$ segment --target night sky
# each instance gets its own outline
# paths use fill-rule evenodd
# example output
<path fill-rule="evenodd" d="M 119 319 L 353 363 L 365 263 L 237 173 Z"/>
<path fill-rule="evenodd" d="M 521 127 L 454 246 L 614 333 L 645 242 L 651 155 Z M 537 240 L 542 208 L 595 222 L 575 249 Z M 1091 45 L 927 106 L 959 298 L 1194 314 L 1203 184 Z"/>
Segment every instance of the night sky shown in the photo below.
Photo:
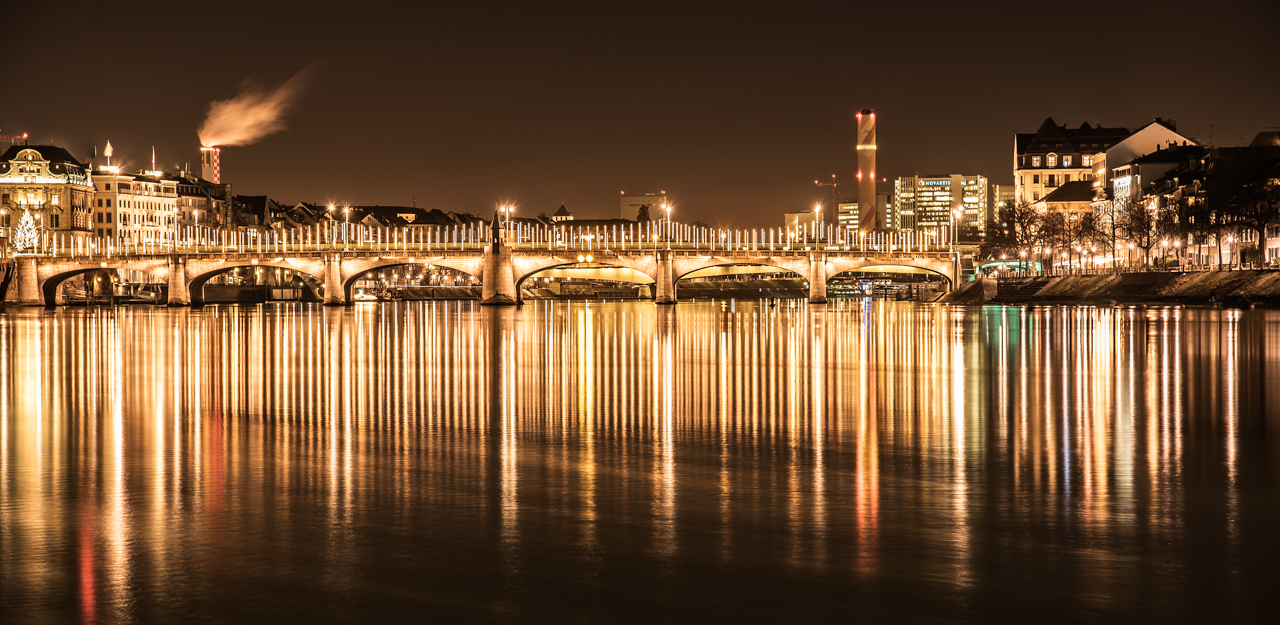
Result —
<path fill-rule="evenodd" d="M 1221 145 L 1245 144 L 1260 130 L 1280 126 L 1279 38 L 1276 2 L 842 3 L 833 7 L 731 4 L 718 8 L 602 3 L 580 7 L 455 3 L 445 10 L 426 3 L 301 3 L 284 7 L 261 1 L 132 5 L 31 2 L 4 9 L 9 57 L 0 105 L 0 134 L 31 133 L 32 142 L 63 144 L 83 160 L 109 140 L 129 168 L 148 167 L 153 144 L 162 169 L 198 162 L 197 130 L 212 101 L 234 97 L 247 82 L 273 87 L 316 63 L 309 85 L 287 116 L 287 128 L 250 146 L 225 148 L 222 175 L 240 194 L 266 194 L 278 200 L 397 205 L 489 214 L 495 201 L 516 202 L 520 216 L 552 213 L 562 202 L 579 217 L 616 217 L 619 192 L 667 191 L 676 201 L 675 218 L 721 225 L 777 226 L 784 211 L 808 209 L 831 194 L 812 180 L 854 170 L 854 111 L 877 109 L 880 176 L 962 173 L 987 175 L 995 183 L 1012 183 L 1012 133 L 1034 131 L 1046 116 L 1073 127 L 1084 121 L 1135 128 L 1158 116 L 1175 119 L 1181 132 Z"/>

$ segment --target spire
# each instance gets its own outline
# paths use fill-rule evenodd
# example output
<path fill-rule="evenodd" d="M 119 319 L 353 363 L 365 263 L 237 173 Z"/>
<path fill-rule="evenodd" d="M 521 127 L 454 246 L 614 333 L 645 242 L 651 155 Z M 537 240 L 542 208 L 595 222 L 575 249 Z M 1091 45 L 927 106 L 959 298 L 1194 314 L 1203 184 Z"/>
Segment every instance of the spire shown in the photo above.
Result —
<path fill-rule="evenodd" d="M 109 140 L 108 141 L 105 148 L 103 152 L 104 155 L 107 159 L 107 165 L 110 166 L 110 159 L 113 154 L 113 149 Z"/>

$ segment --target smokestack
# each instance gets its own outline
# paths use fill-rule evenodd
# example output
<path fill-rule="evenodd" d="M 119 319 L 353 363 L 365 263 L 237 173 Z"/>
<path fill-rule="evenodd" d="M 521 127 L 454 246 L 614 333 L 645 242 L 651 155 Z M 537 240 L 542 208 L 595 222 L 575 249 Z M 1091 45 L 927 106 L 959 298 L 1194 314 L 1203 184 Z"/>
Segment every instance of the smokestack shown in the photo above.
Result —
<path fill-rule="evenodd" d="M 855 114 L 858 124 L 856 149 L 857 155 L 857 175 L 859 218 L 859 228 L 865 231 L 875 230 L 877 224 L 876 171 L 876 153 L 875 114 L 873 109 L 864 109 Z"/>
<path fill-rule="evenodd" d="M 202 178 L 215 184 L 220 183 L 220 148 L 216 147 L 201 147 Z"/>

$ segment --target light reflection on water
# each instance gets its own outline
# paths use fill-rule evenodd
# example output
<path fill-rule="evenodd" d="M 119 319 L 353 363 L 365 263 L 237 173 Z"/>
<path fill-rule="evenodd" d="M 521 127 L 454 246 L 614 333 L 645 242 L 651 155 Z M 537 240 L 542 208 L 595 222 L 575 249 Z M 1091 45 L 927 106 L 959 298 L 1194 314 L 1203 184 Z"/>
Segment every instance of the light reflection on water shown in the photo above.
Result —
<path fill-rule="evenodd" d="M 0 615 L 25 620 L 339 620 L 428 615 L 461 620 L 776 618 L 811 620 L 847 615 L 983 620 L 1015 617 L 1186 619 L 1254 616 L 1276 578 L 1276 390 L 1280 315 L 1264 311 L 1074 308 L 950 308 L 930 305 L 842 303 L 819 307 L 536 303 L 519 310 L 436 302 L 362 305 L 346 310 L 302 306 L 184 309 L 8 310 L 0 319 Z"/>

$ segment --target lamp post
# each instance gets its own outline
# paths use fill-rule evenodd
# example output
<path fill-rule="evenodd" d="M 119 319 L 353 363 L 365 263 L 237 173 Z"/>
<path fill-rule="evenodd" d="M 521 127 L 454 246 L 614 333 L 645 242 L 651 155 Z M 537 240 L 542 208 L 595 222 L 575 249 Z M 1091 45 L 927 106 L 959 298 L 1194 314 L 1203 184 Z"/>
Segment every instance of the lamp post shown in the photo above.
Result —
<path fill-rule="evenodd" d="M 664 203 L 662 207 L 665 211 L 666 231 L 666 246 L 669 251 L 671 248 L 671 218 L 670 220 L 671 207 L 669 203 Z"/>
<path fill-rule="evenodd" d="M 814 224 L 815 232 L 815 248 L 819 246 L 821 234 L 821 210 L 822 208 L 821 203 L 817 203 L 814 210 L 815 214 Z"/>
<path fill-rule="evenodd" d="M 963 217 L 963 211 L 959 208 L 951 210 L 951 248 L 953 253 L 955 252 L 955 248 L 958 238 L 958 226 L 957 222 Z"/>
<path fill-rule="evenodd" d="M 343 236 L 344 242 L 344 250 L 349 249 L 348 240 L 349 221 L 349 217 L 350 207 L 346 206 L 344 209 L 344 232 Z"/>
<path fill-rule="evenodd" d="M 330 238 L 329 236 L 330 250 L 332 251 L 334 247 L 334 238 L 336 238 L 336 221 L 333 215 L 335 208 L 334 204 L 328 204 L 328 215 L 330 222 Z"/>

